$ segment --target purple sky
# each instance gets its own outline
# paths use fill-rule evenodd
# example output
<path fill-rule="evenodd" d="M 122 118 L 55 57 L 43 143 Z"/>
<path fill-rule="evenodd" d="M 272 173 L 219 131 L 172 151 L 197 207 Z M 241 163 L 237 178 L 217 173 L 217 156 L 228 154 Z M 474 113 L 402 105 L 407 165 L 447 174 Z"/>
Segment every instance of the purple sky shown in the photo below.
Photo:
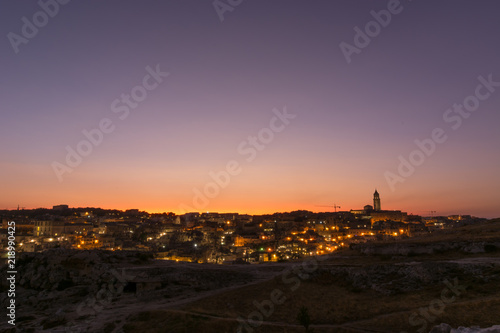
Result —
<path fill-rule="evenodd" d="M 259 213 L 300 209 L 328 210 L 317 206 L 337 203 L 344 209 L 356 209 L 370 203 L 375 187 L 380 191 L 383 209 L 398 209 L 425 215 L 432 210 L 444 215 L 456 213 L 490 217 L 500 217 L 500 86 L 455 130 L 442 118 L 447 110 L 475 93 L 479 75 L 500 83 L 499 1 L 400 1 L 400 13 L 392 15 L 391 22 L 347 63 L 339 45 L 342 41 L 354 46 L 355 27 L 363 28 L 374 19 L 370 12 L 388 9 L 388 1 L 344 1 L 246 0 L 223 15 L 222 23 L 211 1 L 106 1 L 88 0 L 60 5 L 59 12 L 15 51 L 7 34 L 12 33 L 22 36 L 23 16 L 33 23 L 33 16 L 42 9 L 36 1 L 5 1 L 0 4 L 0 32 L 4 35 L 0 50 L 1 149 L 0 208 L 47 207 L 62 203 L 78 206 L 182 212 L 181 204 L 199 211 L 233 211 Z M 75 148 L 85 137 L 81 131 L 96 128 L 104 117 L 111 120 L 114 128 L 71 173 L 64 173 L 60 182 L 53 168 L 54 161 L 65 165 L 66 145 Z M 386 178 L 386 171 L 398 176 L 399 155 L 407 158 L 417 147 L 413 140 L 430 138 L 434 128 L 442 128 L 447 136 L 413 173 L 391 187 Z M 111 109 L 112 102 L 142 83 L 149 67 L 157 66 L 169 75 L 123 120 Z M 296 117 L 249 162 L 237 147 L 266 127 L 275 115 L 272 110 L 285 108 Z M 196 189 L 202 191 L 212 180 L 208 173 L 223 171 L 230 160 L 237 161 L 241 171 L 201 205 L 194 203 Z"/>

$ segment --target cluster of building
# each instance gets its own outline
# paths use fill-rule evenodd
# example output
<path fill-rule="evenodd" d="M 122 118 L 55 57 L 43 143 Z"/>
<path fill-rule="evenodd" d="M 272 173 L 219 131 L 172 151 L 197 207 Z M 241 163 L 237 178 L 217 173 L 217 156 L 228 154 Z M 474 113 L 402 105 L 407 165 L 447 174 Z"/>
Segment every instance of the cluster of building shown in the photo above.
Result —
<path fill-rule="evenodd" d="M 0 211 L 2 222 L 0 237 L 2 249 L 7 249 L 7 223 L 12 220 L 16 222 L 16 251 L 21 252 L 35 252 L 57 247 L 84 250 L 98 249 L 114 251 L 118 250 L 153 251 L 158 259 L 207 263 L 253 263 L 290 260 L 312 255 L 328 254 L 356 243 L 409 237 L 430 232 L 436 228 L 446 228 L 476 221 L 471 216 L 423 217 L 392 210 L 382 210 L 379 193 L 375 191 L 373 205 L 367 205 L 361 210 L 356 210 L 322 213 L 303 211 L 265 215 L 250 215 L 234 213 L 190 213 L 179 215 L 172 213 L 151 214 L 134 209 L 124 211 L 93 208 L 70 208 L 66 205 L 55 206 L 51 209 Z"/>

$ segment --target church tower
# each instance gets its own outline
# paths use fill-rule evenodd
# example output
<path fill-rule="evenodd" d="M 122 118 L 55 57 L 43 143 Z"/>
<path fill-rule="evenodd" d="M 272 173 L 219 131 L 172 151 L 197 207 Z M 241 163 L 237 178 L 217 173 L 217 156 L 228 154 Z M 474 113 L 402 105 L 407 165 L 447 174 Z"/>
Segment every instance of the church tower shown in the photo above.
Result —
<path fill-rule="evenodd" d="M 380 211 L 381 209 L 380 197 L 378 192 L 379 191 L 375 190 L 373 200 L 374 205 L 373 206 L 375 211 Z"/>

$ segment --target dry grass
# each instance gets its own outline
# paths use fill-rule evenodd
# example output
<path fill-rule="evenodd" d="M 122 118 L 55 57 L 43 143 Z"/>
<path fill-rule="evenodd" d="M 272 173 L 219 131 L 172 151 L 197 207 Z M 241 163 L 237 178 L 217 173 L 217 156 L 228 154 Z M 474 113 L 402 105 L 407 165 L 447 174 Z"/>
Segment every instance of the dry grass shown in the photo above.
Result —
<path fill-rule="evenodd" d="M 250 312 L 255 311 L 254 301 L 261 302 L 267 299 L 274 289 L 282 290 L 287 299 L 283 305 L 277 305 L 273 315 L 268 318 L 268 321 L 293 322 L 299 309 L 303 305 L 308 307 L 311 314 L 312 322 L 319 324 L 340 324 L 369 318 L 384 314 L 402 311 L 407 311 L 427 305 L 434 299 L 440 296 L 441 291 L 445 288 L 445 284 L 432 286 L 419 291 L 394 295 L 385 295 L 372 290 L 357 290 L 351 286 L 334 281 L 326 273 L 311 281 L 303 281 L 297 290 L 292 291 L 289 284 L 277 279 L 270 281 L 203 299 L 184 307 L 186 311 L 208 314 L 221 317 L 246 317 Z M 459 277 L 460 283 L 468 286 L 468 291 L 460 297 L 460 300 L 474 300 L 479 298 L 500 296 L 500 283 L 496 281 L 479 285 L 470 285 L 475 282 L 465 277 Z"/>
<path fill-rule="evenodd" d="M 272 325 L 263 324 L 253 332 L 304 332 L 295 318 L 301 306 L 306 306 L 309 310 L 315 333 L 328 332 L 359 332 L 366 331 L 397 332 L 403 330 L 414 332 L 423 325 L 410 325 L 409 320 L 412 313 L 418 312 L 420 308 L 428 308 L 432 301 L 439 298 L 443 286 L 434 286 L 418 292 L 391 296 L 381 295 L 373 291 L 359 292 L 350 291 L 344 287 L 310 281 L 302 283 L 296 291 L 289 291 L 285 294 L 287 298 L 284 304 L 276 306 L 273 314 L 265 320 Z M 235 319 L 240 316 L 246 318 L 251 312 L 256 310 L 252 302 L 265 300 L 274 288 L 281 288 L 284 292 L 287 286 L 280 282 L 274 281 L 201 300 L 183 308 L 187 313 L 166 310 L 139 314 L 130 318 L 124 332 L 170 332 L 174 333 L 195 332 L 236 332 L 238 325 Z M 440 316 L 436 317 L 434 321 L 426 324 L 429 330 L 433 325 L 445 322 L 456 326 L 479 326 L 486 327 L 498 324 L 498 313 L 500 313 L 500 287 L 497 283 L 477 289 L 473 288 L 457 298 L 455 302 L 448 304 Z M 228 303 L 232 305 L 233 309 L 228 308 Z M 490 291 L 485 295 L 486 290 Z"/>
<path fill-rule="evenodd" d="M 158 333 L 182 333 L 205 332 L 235 332 L 237 328 L 237 322 L 212 319 L 201 316 L 158 310 L 160 311 L 152 311 L 142 312 L 130 317 L 127 324 L 123 327 L 124 333 L 135 333 L 139 332 Z"/>

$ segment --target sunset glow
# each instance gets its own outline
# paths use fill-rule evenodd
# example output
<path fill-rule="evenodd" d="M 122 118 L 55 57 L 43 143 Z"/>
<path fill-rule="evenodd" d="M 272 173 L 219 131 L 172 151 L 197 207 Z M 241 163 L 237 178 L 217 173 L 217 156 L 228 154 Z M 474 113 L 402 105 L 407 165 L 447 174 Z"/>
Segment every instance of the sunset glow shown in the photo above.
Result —
<path fill-rule="evenodd" d="M 334 3 L 317 1 L 304 8 L 299 2 L 265 4 L 247 1 L 221 22 L 210 3 L 195 8 L 183 2 L 151 2 L 139 8 L 127 0 L 118 6 L 103 3 L 96 11 L 90 2 L 69 2 L 28 44 L 20 44 L 16 54 L 7 39 L 3 47 L 1 146 L 2 152 L 0 209 L 49 207 L 62 203 L 72 207 L 135 208 L 151 212 L 183 212 L 183 206 L 198 211 L 238 212 L 255 214 L 297 210 L 326 211 L 335 203 L 345 210 L 361 208 L 370 201 L 374 187 L 380 191 L 384 208 L 422 214 L 432 210 L 444 215 L 454 213 L 490 217 L 498 216 L 500 181 L 499 124 L 500 90 L 499 48 L 491 44 L 489 32 L 498 30 L 497 14 L 489 5 L 459 2 L 449 6 L 423 2 L 406 3 L 386 28 L 359 53 L 353 53 L 348 64 L 339 43 L 353 43 L 355 28 L 373 20 L 369 10 L 387 7 L 382 3 L 344 1 L 339 11 Z M 445 137 L 414 171 L 391 188 L 385 173 L 399 174 L 400 156 L 407 160 L 419 146 L 414 141 L 430 139 L 435 128 L 442 129 Z M 2 11 L 1 30 L 21 33 L 23 15 L 39 10 L 37 3 L 9 3 L 10 12 Z M 215 180 L 209 174 L 224 171 L 231 160 L 238 163 L 226 186 L 211 189 L 215 195 L 196 206 L 196 193 Z M 477 92 L 477 86 L 490 77 L 492 84 L 479 90 L 484 97 L 475 111 L 462 117 L 451 109 Z M 74 167 L 67 164 L 68 153 L 79 149 L 87 155 L 72 159 Z M 462 43 L 442 44 L 450 30 Z M 285 110 L 294 118 L 272 120 Z M 440 12 L 449 11 L 447 25 L 442 24 Z M 420 20 L 427 13 L 425 25 Z"/>

